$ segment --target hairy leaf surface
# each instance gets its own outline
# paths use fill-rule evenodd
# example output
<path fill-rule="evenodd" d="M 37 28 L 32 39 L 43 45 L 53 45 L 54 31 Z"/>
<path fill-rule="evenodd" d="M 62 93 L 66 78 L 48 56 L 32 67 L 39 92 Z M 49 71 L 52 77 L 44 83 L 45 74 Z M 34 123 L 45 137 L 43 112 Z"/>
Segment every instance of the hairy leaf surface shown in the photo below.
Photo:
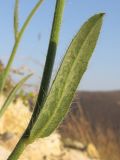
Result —
<path fill-rule="evenodd" d="M 97 14 L 92 17 L 85 23 L 72 41 L 67 51 L 56 76 L 55 80 L 54 80 L 50 90 L 47 98 L 45 102 L 42 110 L 39 115 L 39 116 L 34 125 L 31 131 L 30 138 L 30 140 L 34 140 L 35 138 L 39 138 L 48 136 L 56 129 L 60 122 L 61 122 L 68 111 L 72 100 L 74 96 L 75 92 L 82 77 L 87 68 L 88 63 L 95 47 L 96 45 L 101 28 L 103 16 L 105 14 L 101 13 Z"/>

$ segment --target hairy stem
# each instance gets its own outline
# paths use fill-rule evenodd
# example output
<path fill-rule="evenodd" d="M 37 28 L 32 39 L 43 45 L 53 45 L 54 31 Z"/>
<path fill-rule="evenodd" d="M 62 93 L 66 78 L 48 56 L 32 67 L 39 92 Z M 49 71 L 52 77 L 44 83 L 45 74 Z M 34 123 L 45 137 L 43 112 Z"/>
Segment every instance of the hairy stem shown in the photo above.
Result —
<path fill-rule="evenodd" d="M 37 117 L 36 113 L 38 113 L 39 112 L 41 108 L 38 108 L 42 105 L 38 105 L 43 103 L 40 103 L 44 100 L 45 96 L 44 92 L 46 92 L 47 93 L 51 77 L 54 61 L 56 53 L 57 46 L 59 38 L 60 27 L 61 25 L 62 17 L 64 6 L 65 0 L 57 0 L 56 4 L 56 8 L 55 10 L 53 24 L 51 34 L 49 45 L 48 52 L 45 65 L 43 76 L 41 84 L 41 86 L 37 101 L 35 109 L 32 117 L 28 127 L 20 140 L 11 154 L 7 160 L 17 160 L 20 156 L 21 155 L 25 148 L 29 143 L 29 134 L 28 134 L 31 128 L 32 128 L 32 124 L 33 124 Z M 22 30 L 21 31 L 22 33 Z M 41 89 L 42 88 L 44 89 Z"/>
<path fill-rule="evenodd" d="M 55 58 L 56 54 L 57 47 L 59 39 L 60 27 L 61 27 L 62 17 L 64 9 L 65 4 L 65 0 L 57 0 L 56 3 L 56 5 L 55 10 L 53 23 L 51 33 L 49 45 L 46 59 L 43 75 L 41 83 L 41 85 L 37 100 L 36 104 L 31 121 L 30 120 L 29 126 L 27 131 L 30 132 L 31 129 L 33 125 L 37 118 L 37 117 L 41 110 L 45 99 L 48 91 L 51 77 L 54 63 Z"/>
<path fill-rule="evenodd" d="M 27 145 L 27 141 L 23 136 L 17 144 L 15 148 L 8 158 L 7 160 L 18 160 L 18 159 L 23 152 Z"/>

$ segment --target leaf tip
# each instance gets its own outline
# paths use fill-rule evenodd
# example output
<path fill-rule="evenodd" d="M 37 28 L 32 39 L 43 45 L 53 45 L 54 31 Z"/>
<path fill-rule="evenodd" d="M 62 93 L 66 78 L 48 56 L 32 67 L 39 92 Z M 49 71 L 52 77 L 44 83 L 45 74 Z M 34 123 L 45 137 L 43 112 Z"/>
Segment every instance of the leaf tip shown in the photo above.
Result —
<path fill-rule="evenodd" d="M 100 16 L 102 17 L 107 13 L 100 13 Z"/>
<path fill-rule="evenodd" d="M 104 17 L 106 13 L 102 12 L 103 13 L 98 13 L 97 15 L 102 18 Z"/>

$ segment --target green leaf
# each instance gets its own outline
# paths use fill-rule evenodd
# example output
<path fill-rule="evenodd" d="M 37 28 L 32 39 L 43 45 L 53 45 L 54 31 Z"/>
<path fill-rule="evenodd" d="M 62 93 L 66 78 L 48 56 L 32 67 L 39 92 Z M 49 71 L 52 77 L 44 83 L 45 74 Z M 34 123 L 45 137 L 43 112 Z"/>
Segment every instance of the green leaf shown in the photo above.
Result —
<path fill-rule="evenodd" d="M 54 65 L 54 63 L 56 55 L 58 44 L 60 31 L 62 20 L 64 10 L 65 2 L 67 0 L 56 0 L 55 10 L 54 15 L 52 26 L 51 34 L 48 49 L 45 64 L 40 87 L 38 95 L 36 104 L 34 109 L 33 116 L 30 122 L 27 131 L 28 132 L 29 132 L 28 130 L 32 130 L 31 129 L 38 116 L 42 109 L 43 105 L 42 105 L 44 102 L 46 98 L 47 93 L 48 94 L 51 78 Z"/>
<path fill-rule="evenodd" d="M 33 74 L 31 74 L 25 77 L 17 84 L 16 85 L 12 90 L 5 101 L 0 111 L 0 119 L 1 117 L 4 113 L 9 105 L 13 100 L 14 99 L 16 94 L 18 91 L 22 86 L 27 79 L 28 81 L 28 78 Z"/>
<path fill-rule="evenodd" d="M 39 115 L 38 118 L 32 128 L 30 136 L 30 141 L 34 141 L 36 139 L 34 138 L 39 138 L 48 136 L 56 129 L 59 124 L 63 119 L 68 111 L 76 90 L 81 79 L 83 75 L 87 68 L 88 63 L 95 47 L 98 39 L 101 28 L 103 16 L 105 14 L 101 13 L 95 15 L 88 20 L 82 27 L 73 40 L 70 45 L 66 53 L 62 63 L 55 79 L 49 92 L 49 94 Z"/>
<path fill-rule="evenodd" d="M 16 0 L 15 2 L 14 15 L 14 28 L 15 40 L 17 40 L 18 35 L 19 21 L 18 8 L 19 10 L 19 0 Z"/>

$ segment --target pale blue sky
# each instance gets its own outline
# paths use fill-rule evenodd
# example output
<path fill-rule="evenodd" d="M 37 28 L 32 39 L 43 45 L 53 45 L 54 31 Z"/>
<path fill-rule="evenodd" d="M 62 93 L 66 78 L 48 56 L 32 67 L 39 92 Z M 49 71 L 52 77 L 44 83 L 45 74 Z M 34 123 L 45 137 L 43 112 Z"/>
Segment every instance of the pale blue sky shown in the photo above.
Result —
<path fill-rule="evenodd" d="M 63 56 L 72 38 L 76 33 L 80 27 L 88 18 L 96 13 L 101 12 L 105 12 L 106 14 L 100 37 L 96 48 L 93 56 L 90 62 L 88 69 L 83 78 L 80 85 L 81 90 L 111 90 L 120 89 L 120 0 L 109 0 L 104 1 L 98 0 L 66 0 L 66 4 L 62 26 L 60 36 L 59 46 L 57 51 L 56 64 L 54 70 L 54 75 Z M 36 74 L 41 76 L 46 55 L 49 38 L 53 13 L 54 12 L 55 0 L 45 0 L 43 4 L 35 15 L 24 35 L 16 56 L 13 66 L 15 68 L 23 65 L 27 66 L 36 72 Z M 9 56 L 14 42 L 13 27 L 13 14 L 14 0 L 0 0 L 0 45 L 0 57 L 5 63 Z M 20 26 L 22 25 L 26 17 L 31 9 L 35 4 L 38 0 L 20 0 L 20 9 L 19 7 L 20 15 Z M 34 77 L 33 82 L 37 84 L 38 82 L 38 78 L 36 81 Z M 35 60 L 33 64 L 32 59 Z"/>

